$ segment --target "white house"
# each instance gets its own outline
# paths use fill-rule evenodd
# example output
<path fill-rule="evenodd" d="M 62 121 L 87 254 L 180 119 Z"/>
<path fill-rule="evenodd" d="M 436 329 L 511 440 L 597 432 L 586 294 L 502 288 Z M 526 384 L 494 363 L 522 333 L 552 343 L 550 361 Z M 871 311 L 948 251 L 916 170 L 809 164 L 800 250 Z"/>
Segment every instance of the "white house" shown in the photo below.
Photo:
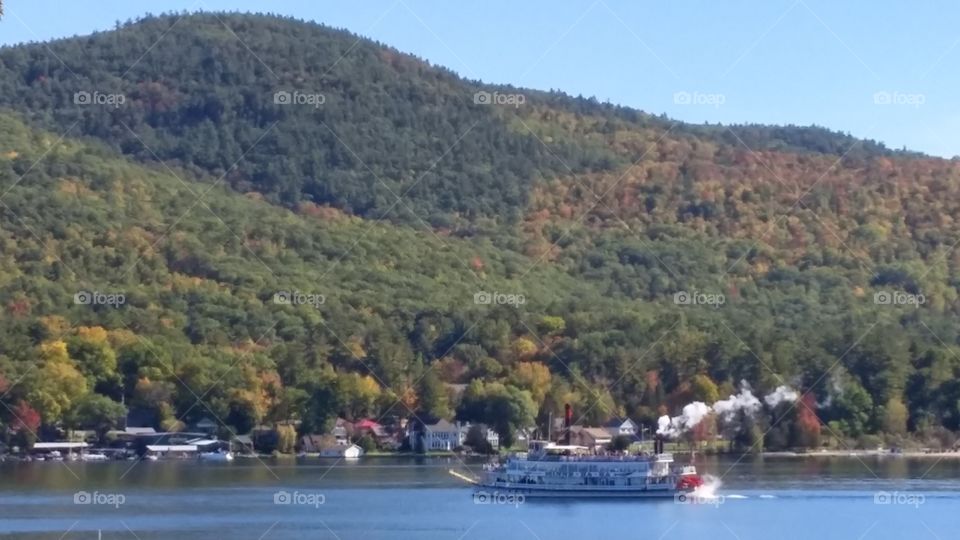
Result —
<path fill-rule="evenodd" d="M 423 425 L 423 448 L 427 451 L 449 451 L 464 445 L 468 433 L 471 427 L 471 423 L 455 423 L 442 419 L 434 424 Z M 481 426 L 485 431 L 485 439 L 495 448 L 499 448 L 499 434 L 494 430 Z M 417 448 L 416 439 L 419 433 L 413 430 L 410 434 L 410 444 L 412 448 Z"/>
<path fill-rule="evenodd" d="M 638 431 L 638 427 L 633 421 L 628 418 L 615 417 L 605 424 L 604 428 L 609 432 L 611 437 L 615 437 L 623 435 L 632 438 L 636 438 Z"/>
<path fill-rule="evenodd" d="M 486 430 L 485 436 L 486 440 L 490 443 L 491 447 L 496 450 L 500 448 L 500 440 L 499 435 L 496 430 L 488 428 L 484 426 L 485 432 Z"/>
<path fill-rule="evenodd" d="M 426 451 L 448 451 L 463 445 L 466 434 L 466 431 L 459 424 L 455 424 L 443 419 L 433 424 L 424 425 L 423 436 L 423 446 Z M 416 442 L 414 439 L 411 446 L 416 447 Z"/>
<path fill-rule="evenodd" d="M 335 438 L 337 444 L 346 446 L 349 445 L 349 429 L 348 431 L 349 424 L 346 420 L 338 417 L 335 422 L 335 425 L 331 431 L 331 435 Z"/>

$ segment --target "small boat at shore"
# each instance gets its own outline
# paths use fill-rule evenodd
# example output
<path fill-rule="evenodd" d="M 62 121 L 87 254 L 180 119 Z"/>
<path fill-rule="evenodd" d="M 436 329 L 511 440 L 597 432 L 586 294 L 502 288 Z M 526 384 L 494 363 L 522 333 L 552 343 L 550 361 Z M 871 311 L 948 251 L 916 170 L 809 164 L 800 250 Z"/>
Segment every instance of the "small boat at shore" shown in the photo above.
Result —
<path fill-rule="evenodd" d="M 219 462 L 230 462 L 234 460 L 234 456 L 232 452 L 207 452 L 198 454 L 200 460 L 204 461 Z"/>

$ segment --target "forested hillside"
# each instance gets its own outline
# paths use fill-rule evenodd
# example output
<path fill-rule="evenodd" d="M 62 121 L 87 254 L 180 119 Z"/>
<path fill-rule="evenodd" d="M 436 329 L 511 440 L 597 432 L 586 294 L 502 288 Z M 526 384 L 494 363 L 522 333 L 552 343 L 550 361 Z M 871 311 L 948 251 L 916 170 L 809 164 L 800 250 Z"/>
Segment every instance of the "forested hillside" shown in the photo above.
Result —
<path fill-rule="evenodd" d="M 254 15 L 155 16 L 91 36 L 0 49 L 0 182 L 0 388 L 0 419 L 20 435 L 57 428 L 100 426 L 122 405 L 149 411 L 158 427 L 172 427 L 212 414 L 240 433 L 257 423 L 301 419 L 303 431 L 319 430 L 337 415 L 460 417 L 495 424 L 505 435 L 574 404 L 586 423 L 625 413 L 648 424 L 694 399 L 710 402 L 735 392 L 742 379 L 765 392 L 785 383 L 808 394 L 793 411 L 743 427 L 738 440 L 745 447 L 815 446 L 818 433 L 867 445 L 871 434 L 949 439 L 960 423 L 957 311 L 960 163 L 903 152 L 820 128 L 690 125 L 589 99 L 481 84 L 376 43 L 311 23 Z M 123 295 L 122 306 L 74 303 L 81 291 Z M 514 99 L 511 104 L 475 100 L 478 90 Z M 312 306 L 277 302 L 275 295 L 295 292 Z"/>
<path fill-rule="evenodd" d="M 419 215 L 440 226 L 453 216 L 484 217 L 507 221 L 517 218 L 527 204 L 530 188 L 539 179 L 569 172 L 609 171 L 626 164 L 602 145 L 585 145 L 579 140 L 555 140 L 547 147 L 526 130 L 507 130 L 499 113 L 509 108 L 474 102 L 474 93 L 483 87 L 405 54 L 351 34 L 295 20 L 251 15 L 210 14 L 151 18 L 104 33 L 0 51 L 0 106 L 18 109 L 57 133 L 72 127 L 74 133 L 96 136 L 140 160 L 171 160 L 193 169 L 218 175 L 228 172 L 226 182 L 243 192 L 254 190 L 288 206 L 304 201 L 329 204 L 361 216 L 416 221 Z M 852 139 L 818 129 L 753 127 L 738 129 L 746 144 L 841 153 Z M 634 111 L 554 94 L 525 92 L 527 104 L 540 103 L 581 114 L 594 114 L 613 124 L 666 129 L 670 122 Z M 73 99 L 78 92 L 125 96 L 123 104 L 101 106 Z M 276 92 L 322 97 L 302 105 L 275 102 Z M 678 131 L 730 139 L 728 130 L 689 126 Z M 864 151 L 885 151 L 870 143 Z M 393 204 L 401 193 L 405 204 Z"/>
<path fill-rule="evenodd" d="M 280 421 L 295 415 L 315 428 L 340 413 L 355 417 L 389 411 L 408 416 L 418 409 L 437 415 L 452 412 L 439 373 L 456 382 L 505 376 L 515 361 L 537 349 L 530 339 L 519 339 L 526 326 L 562 330 L 563 323 L 545 316 L 551 313 L 579 314 L 589 322 L 620 312 L 593 290 L 547 266 L 526 273 L 530 260 L 477 243 L 467 243 L 365 221 L 332 211 L 297 216 L 284 209 L 162 170 L 149 170 L 129 164 L 98 147 L 58 141 L 52 134 L 33 132 L 7 115 L 0 119 L 0 180 L 4 202 L 0 294 L 4 307 L 0 369 L 9 391 L 3 396 L 12 410 L 20 404 L 37 410 L 46 425 L 86 423 L 70 417 L 73 407 L 97 394 L 154 412 L 157 423 L 168 426 L 214 414 L 243 431 L 258 421 Z M 521 291 L 525 302 L 517 307 L 476 304 L 475 293 Z M 76 300 L 84 292 L 125 297 L 120 302 Z M 445 357 L 449 366 L 426 372 L 426 365 Z M 275 295 L 289 292 L 290 302 L 278 303 Z M 317 300 L 298 305 L 297 294 Z"/>

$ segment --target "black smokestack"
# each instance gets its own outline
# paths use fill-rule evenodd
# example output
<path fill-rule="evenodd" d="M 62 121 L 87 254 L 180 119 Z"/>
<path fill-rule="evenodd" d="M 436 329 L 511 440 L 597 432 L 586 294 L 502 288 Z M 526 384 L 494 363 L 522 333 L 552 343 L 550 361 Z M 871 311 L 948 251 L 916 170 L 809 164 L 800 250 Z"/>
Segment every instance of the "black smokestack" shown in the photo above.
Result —
<path fill-rule="evenodd" d="M 656 434 L 654 440 L 654 453 L 658 455 L 663 453 L 664 447 L 664 440 L 662 435 Z"/>
<path fill-rule="evenodd" d="M 565 439 L 565 444 L 570 446 L 571 442 L 571 428 L 573 420 L 573 410 L 571 405 L 568 403 L 564 405 L 565 411 L 564 417 Z"/>

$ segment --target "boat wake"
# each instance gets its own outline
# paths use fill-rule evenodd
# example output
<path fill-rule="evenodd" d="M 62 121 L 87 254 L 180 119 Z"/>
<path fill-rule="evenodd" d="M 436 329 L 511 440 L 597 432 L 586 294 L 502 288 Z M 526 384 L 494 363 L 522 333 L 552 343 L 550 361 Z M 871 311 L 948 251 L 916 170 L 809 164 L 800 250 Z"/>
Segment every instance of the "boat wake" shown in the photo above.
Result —
<path fill-rule="evenodd" d="M 712 499 L 720 497 L 717 492 L 722 485 L 722 481 L 720 478 L 706 474 L 702 476 L 703 484 L 698 487 L 693 491 L 693 495 L 699 498 L 706 499 Z"/>
<path fill-rule="evenodd" d="M 726 500 L 730 499 L 734 500 L 749 499 L 748 495 L 736 494 L 720 494 L 719 491 L 723 484 L 720 478 L 710 475 L 703 475 L 703 484 L 694 490 L 692 494 L 702 500 Z M 773 496 L 767 495 L 761 495 L 760 498 L 773 498 Z"/>

